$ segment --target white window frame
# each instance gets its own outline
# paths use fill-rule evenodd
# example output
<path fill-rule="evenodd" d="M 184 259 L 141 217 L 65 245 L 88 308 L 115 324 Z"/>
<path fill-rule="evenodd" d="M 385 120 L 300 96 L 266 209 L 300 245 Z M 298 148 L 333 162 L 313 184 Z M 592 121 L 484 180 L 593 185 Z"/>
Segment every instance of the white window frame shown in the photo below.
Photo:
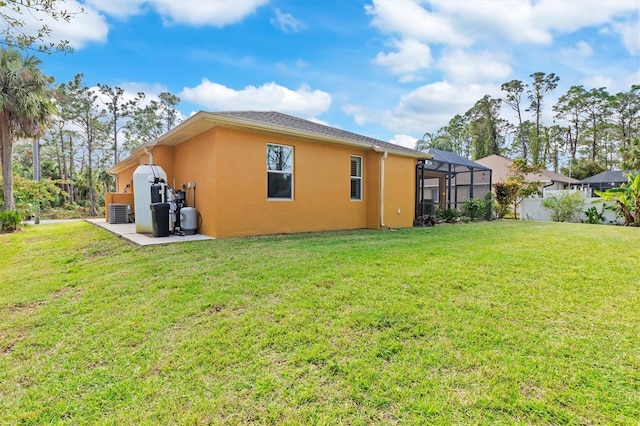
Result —
<path fill-rule="evenodd" d="M 294 147 L 292 146 L 274 143 L 267 143 L 266 158 L 266 168 L 267 174 L 266 187 L 267 199 L 275 201 L 290 201 L 294 199 Z M 269 196 L 269 175 L 271 174 L 290 175 L 291 179 L 291 193 L 290 197 L 273 197 Z M 291 170 L 271 170 L 269 167 L 269 154 L 271 151 L 271 147 L 279 147 L 291 150 L 290 158 L 291 164 Z"/>
<path fill-rule="evenodd" d="M 363 156 L 351 155 L 350 158 L 350 199 L 353 201 L 362 201 L 363 197 Z M 360 175 L 355 175 L 357 176 L 352 175 L 351 170 L 351 165 L 354 159 L 358 159 L 359 163 Z M 355 198 L 351 196 L 351 186 L 354 181 L 358 181 L 359 187 L 359 197 Z"/>

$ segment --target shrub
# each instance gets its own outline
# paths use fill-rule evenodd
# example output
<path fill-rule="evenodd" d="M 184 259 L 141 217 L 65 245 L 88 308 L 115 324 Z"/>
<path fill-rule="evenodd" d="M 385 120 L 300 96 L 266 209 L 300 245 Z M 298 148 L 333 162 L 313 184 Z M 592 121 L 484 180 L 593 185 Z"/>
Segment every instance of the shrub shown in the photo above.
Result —
<path fill-rule="evenodd" d="M 437 210 L 435 214 L 436 217 L 444 222 L 449 223 L 453 223 L 458 219 L 459 215 L 456 209 L 445 209 L 443 210 Z"/>
<path fill-rule="evenodd" d="M 593 224 L 600 224 L 604 222 L 605 218 L 604 214 L 605 206 L 603 205 L 600 213 L 594 205 L 590 207 L 584 212 L 587 217 L 586 223 Z"/>
<path fill-rule="evenodd" d="M 496 213 L 498 218 L 503 218 L 517 198 L 517 194 L 520 189 L 520 184 L 512 180 L 508 180 L 506 183 L 499 182 L 495 183 L 494 186 L 496 195 L 495 198 L 497 204 Z"/>
<path fill-rule="evenodd" d="M 420 215 L 422 216 L 418 216 L 414 222 L 414 226 L 434 226 L 438 223 L 435 217 L 430 215 Z"/>
<path fill-rule="evenodd" d="M 33 216 L 40 211 L 55 207 L 59 204 L 60 199 L 65 193 L 57 186 L 58 182 L 50 179 L 45 179 L 38 181 L 27 179 L 14 173 L 14 196 L 15 208 L 20 212 L 23 217 Z M 0 190 L 0 201 L 3 201 L 3 194 Z"/>
<path fill-rule="evenodd" d="M 467 216 L 471 221 L 475 220 L 476 218 L 483 217 L 485 208 L 484 202 L 481 200 L 476 198 L 472 198 L 465 201 L 461 207 L 461 211 L 463 215 Z"/>
<path fill-rule="evenodd" d="M 558 195 L 552 195 L 543 199 L 542 206 L 549 210 L 551 214 L 551 219 L 556 222 L 564 222 L 571 221 L 578 212 L 580 212 L 584 205 L 585 200 L 582 194 L 578 192 L 565 192 Z"/>
<path fill-rule="evenodd" d="M 55 208 L 40 212 L 39 217 L 42 219 L 62 219 L 81 218 L 87 216 L 87 208 L 74 203 L 70 203 L 61 208 Z"/>
<path fill-rule="evenodd" d="M 483 218 L 486 220 L 492 220 L 493 218 L 493 214 L 495 209 L 494 204 L 494 198 L 492 193 L 488 192 L 485 196 L 483 201 L 484 209 L 483 214 Z"/>
<path fill-rule="evenodd" d="M 3 211 L 0 211 L 0 232 L 13 232 L 20 228 L 21 223 L 24 218 L 23 214 L 18 211 L 14 210 L 7 210 Z"/>

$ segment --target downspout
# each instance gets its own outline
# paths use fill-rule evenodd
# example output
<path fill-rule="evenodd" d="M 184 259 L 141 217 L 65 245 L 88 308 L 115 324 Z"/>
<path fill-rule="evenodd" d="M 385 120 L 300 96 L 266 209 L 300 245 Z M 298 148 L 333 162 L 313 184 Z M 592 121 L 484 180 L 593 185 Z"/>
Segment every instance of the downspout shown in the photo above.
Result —
<path fill-rule="evenodd" d="M 541 188 L 542 192 L 542 196 L 544 199 L 545 193 L 545 189 L 552 186 L 556 183 L 554 180 L 551 180 L 549 184 L 546 185 Z"/>
<path fill-rule="evenodd" d="M 147 154 L 149 158 L 149 165 L 153 165 L 154 163 L 153 159 L 153 155 L 149 149 L 149 147 L 147 146 L 145 146 L 144 149 L 145 154 Z"/>
<path fill-rule="evenodd" d="M 422 180 L 420 174 L 424 167 L 424 160 L 418 160 L 416 166 L 416 178 L 415 183 L 416 187 L 415 192 L 414 225 L 417 218 L 423 214 L 422 210 L 424 195 L 423 185 L 420 184 Z"/>
<path fill-rule="evenodd" d="M 388 151 L 384 151 L 381 158 L 380 179 L 380 227 L 384 229 L 389 229 L 389 227 L 385 225 L 384 220 L 384 207 L 385 173 L 385 161 L 388 155 Z"/>

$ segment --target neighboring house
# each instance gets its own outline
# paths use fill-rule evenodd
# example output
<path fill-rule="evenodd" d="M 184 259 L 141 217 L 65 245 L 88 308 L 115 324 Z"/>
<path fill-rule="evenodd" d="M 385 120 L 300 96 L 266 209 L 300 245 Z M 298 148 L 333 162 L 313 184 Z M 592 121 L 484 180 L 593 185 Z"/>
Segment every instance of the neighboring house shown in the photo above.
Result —
<path fill-rule="evenodd" d="M 637 173 L 631 170 L 627 170 L 625 171 L 606 171 L 593 176 L 589 177 L 577 182 L 577 185 L 585 186 L 590 189 L 592 196 L 596 196 L 594 191 L 605 191 L 608 189 L 619 187 L 624 183 L 629 182 L 627 177 L 630 173 L 633 174 Z"/>
<path fill-rule="evenodd" d="M 235 112 L 198 112 L 156 141 L 136 148 L 128 158 L 113 166 L 109 172 L 116 176 L 117 192 L 106 194 L 106 203 L 134 203 L 134 172 L 140 165 L 154 163 L 166 172 L 168 185 L 173 188 L 187 188 L 187 204 L 197 210 L 201 218 L 199 232 L 217 238 L 254 235 L 366 228 L 409 227 L 413 225 L 416 209 L 416 166 L 419 160 L 432 158 L 427 154 L 371 138 L 276 112 L 239 111 Z M 134 205 L 134 213 L 140 209 L 149 209 L 149 205 Z"/>
<path fill-rule="evenodd" d="M 525 176 L 525 182 L 539 182 L 541 192 L 548 190 L 560 190 L 570 188 L 570 186 L 577 184 L 577 180 L 549 170 L 543 170 L 536 173 L 530 173 Z M 506 181 L 512 173 L 512 169 L 513 161 L 507 158 L 494 154 L 478 160 L 475 162 L 492 170 L 492 175 L 493 183 Z M 480 175 L 479 181 L 483 178 Z"/>

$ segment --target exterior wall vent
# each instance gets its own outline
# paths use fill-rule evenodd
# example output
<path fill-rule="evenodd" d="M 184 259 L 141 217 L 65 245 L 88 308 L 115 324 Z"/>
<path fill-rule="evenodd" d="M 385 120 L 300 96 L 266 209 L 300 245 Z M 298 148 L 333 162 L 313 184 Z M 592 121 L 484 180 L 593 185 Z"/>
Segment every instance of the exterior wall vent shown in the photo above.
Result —
<path fill-rule="evenodd" d="M 110 224 L 124 224 L 129 223 L 129 215 L 131 211 L 131 206 L 128 204 L 110 204 L 108 214 Z"/>

